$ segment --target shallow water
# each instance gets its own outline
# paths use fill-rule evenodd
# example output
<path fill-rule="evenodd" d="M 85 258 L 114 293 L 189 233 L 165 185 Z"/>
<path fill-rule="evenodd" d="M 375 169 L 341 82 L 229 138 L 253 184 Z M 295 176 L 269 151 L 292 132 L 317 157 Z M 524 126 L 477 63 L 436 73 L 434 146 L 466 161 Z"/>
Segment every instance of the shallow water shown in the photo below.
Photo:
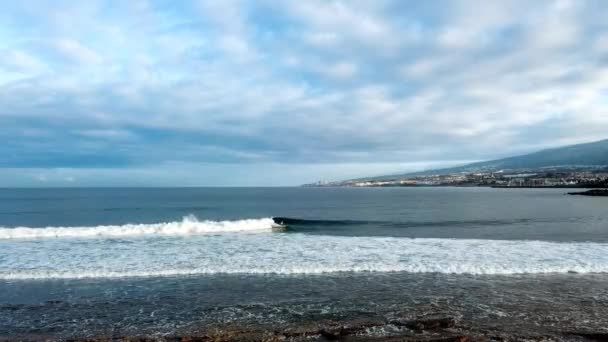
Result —
<path fill-rule="evenodd" d="M 111 279 L 63 280 L 28 282 L 1 282 L 0 337 L 31 338 L 57 338 L 123 336 L 189 336 L 215 328 L 235 327 L 273 329 L 327 322 L 350 322 L 363 319 L 379 319 L 389 322 L 393 319 L 410 319 L 430 314 L 458 318 L 473 330 L 486 331 L 497 330 L 531 335 L 556 334 L 573 331 L 602 331 L 608 323 L 608 276 L 565 274 L 510 276 L 484 276 L 394 273 L 351 273 L 316 276 L 279 276 L 229 275 Z"/>

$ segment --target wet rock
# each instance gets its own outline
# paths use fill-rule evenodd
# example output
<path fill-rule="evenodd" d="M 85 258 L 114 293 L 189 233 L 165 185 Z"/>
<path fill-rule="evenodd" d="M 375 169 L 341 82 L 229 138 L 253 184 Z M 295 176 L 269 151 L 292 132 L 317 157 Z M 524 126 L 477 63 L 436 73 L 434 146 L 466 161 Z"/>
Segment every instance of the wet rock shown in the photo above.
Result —
<path fill-rule="evenodd" d="M 591 196 L 604 196 L 604 197 L 608 196 L 608 189 L 592 189 L 594 190 L 590 190 L 582 192 L 570 192 L 567 194 L 572 195 Z"/>
<path fill-rule="evenodd" d="M 341 331 L 343 335 L 353 335 L 365 332 L 367 329 L 375 327 L 382 326 L 386 325 L 386 321 L 381 318 L 363 318 L 361 319 L 356 319 L 343 326 Z"/>
<path fill-rule="evenodd" d="M 564 334 L 570 336 L 575 336 L 583 338 L 590 341 L 600 341 L 604 342 L 604 341 L 608 342 L 608 332 L 568 332 Z"/>
<path fill-rule="evenodd" d="M 380 318 L 364 318 L 353 320 L 347 323 L 338 323 L 334 322 L 326 324 L 319 329 L 316 334 L 327 340 L 338 340 L 346 336 L 352 336 L 365 333 L 366 330 L 373 327 L 382 326 L 386 324 L 385 320 Z M 307 335 L 311 337 L 311 334 Z"/>
<path fill-rule="evenodd" d="M 470 342 L 475 340 L 473 339 L 468 336 L 454 336 L 452 337 L 447 337 L 435 338 L 427 340 L 427 342 Z"/>
<path fill-rule="evenodd" d="M 338 340 L 342 336 L 342 332 L 341 329 L 335 330 L 327 329 L 323 329 L 319 331 L 320 335 L 324 338 L 331 341 Z"/>
<path fill-rule="evenodd" d="M 290 338 L 305 337 L 316 336 L 320 335 L 320 330 L 319 325 L 313 324 L 303 324 L 305 325 L 294 327 L 289 327 L 282 331 L 278 330 L 275 331 L 275 335 L 281 335 L 288 339 Z"/>
<path fill-rule="evenodd" d="M 419 332 L 427 330 L 436 330 L 452 328 L 456 326 L 456 319 L 452 317 L 432 317 L 426 317 L 414 320 L 394 320 L 389 323 L 399 326 L 404 326 L 412 330 Z"/>
<path fill-rule="evenodd" d="M 425 336 L 417 335 L 411 336 L 401 335 L 399 336 L 392 336 L 369 338 L 371 337 L 365 337 L 353 339 L 349 339 L 348 341 L 352 341 L 379 342 L 487 342 L 492 340 L 483 337 L 463 335 L 447 336 Z"/>
<path fill-rule="evenodd" d="M 251 330 L 245 328 L 241 329 L 235 328 L 228 328 L 223 330 L 216 330 L 210 333 L 206 334 L 186 336 L 166 337 L 162 339 L 154 339 L 154 341 L 179 342 L 230 342 L 234 341 L 253 342 L 276 342 L 285 340 L 284 336 L 278 336 L 270 331 L 253 329 Z"/>

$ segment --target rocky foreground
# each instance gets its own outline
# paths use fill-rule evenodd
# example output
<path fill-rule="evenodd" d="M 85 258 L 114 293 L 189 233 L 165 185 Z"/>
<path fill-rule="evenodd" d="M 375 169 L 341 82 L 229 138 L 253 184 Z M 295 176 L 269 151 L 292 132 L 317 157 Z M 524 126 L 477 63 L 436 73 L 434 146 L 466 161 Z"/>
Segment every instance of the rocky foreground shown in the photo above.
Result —
<path fill-rule="evenodd" d="M 608 341 L 608 274 L 561 274 L 506 276 L 480 276 L 425 274 L 377 274 L 334 277 L 274 278 L 263 283 L 264 296 L 255 295 L 255 278 L 245 278 L 249 303 L 227 303 L 226 298 L 211 297 L 198 278 L 174 279 L 183 288 L 179 291 L 164 282 L 161 290 L 150 286 L 151 293 L 163 295 L 163 301 L 147 296 L 100 300 L 99 295 L 65 301 L 55 300 L 43 302 L 0 304 L 0 341 L 296 341 L 589 341 Z M 225 293 L 227 285 L 237 284 L 233 277 L 219 279 L 211 284 Z M 120 282 L 122 292 L 133 282 L 141 292 L 152 280 Z M 267 294 L 270 285 L 289 291 Z M 301 293 L 320 289 L 324 292 L 314 295 Z M 14 295 L 20 291 L 17 287 L 7 287 Z M 215 300 L 210 305 L 202 300 Z M 34 290 L 45 284 L 35 284 Z"/>
<path fill-rule="evenodd" d="M 455 317 L 443 316 L 428 316 L 411 320 L 395 319 L 389 321 L 379 318 L 368 318 L 344 322 L 333 321 L 303 324 L 298 326 L 291 326 L 271 328 L 239 327 L 230 326 L 213 328 L 188 336 L 139 337 L 133 336 L 95 338 L 69 341 L 213 341 L 217 342 L 240 341 L 356 341 L 435 341 L 439 342 L 492 341 L 608 341 L 608 327 L 594 331 L 586 330 L 556 330 L 551 332 L 540 328 L 538 333 L 521 331 L 513 327 L 476 328 Z"/>

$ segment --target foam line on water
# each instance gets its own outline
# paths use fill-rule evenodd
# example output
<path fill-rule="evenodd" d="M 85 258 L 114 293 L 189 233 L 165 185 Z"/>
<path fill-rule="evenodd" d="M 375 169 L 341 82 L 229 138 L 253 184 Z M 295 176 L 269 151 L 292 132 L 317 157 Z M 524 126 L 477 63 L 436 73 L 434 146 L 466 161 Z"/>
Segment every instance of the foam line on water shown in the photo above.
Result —
<path fill-rule="evenodd" d="M 34 228 L 27 227 L 5 228 L 0 228 L 0 239 L 33 239 L 56 238 L 88 238 L 95 237 L 104 238 L 155 235 L 168 236 L 191 235 L 230 232 L 270 231 L 281 226 L 274 222 L 272 218 L 247 219 L 228 221 L 220 221 L 198 220 L 193 214 L 185 217 L 180 221 L 150 224 L 136 224 L 112 225 L 85 227 L 56 227 Z"/>
<path fill-rule="evenodd" d="M 608 273 L 608 244 L 596 243 L 561 243 L 538 241 L 473 240 L 461 239 L 420 239 L 385 237 L 352 237 L 293 234 L 238 234 L 194 235 L 186 239 L 169 239 L 160 235 L 150 239 L 54 239 L 32 240 L 0 240 L 0 279 L 102 278 L 167 276 L 204 274 L 208 275 L 223 274 L 317 274 L 343 272 L 390 272 L 476 274 L 531 274 L 575 272 L 580 273 Z"/>

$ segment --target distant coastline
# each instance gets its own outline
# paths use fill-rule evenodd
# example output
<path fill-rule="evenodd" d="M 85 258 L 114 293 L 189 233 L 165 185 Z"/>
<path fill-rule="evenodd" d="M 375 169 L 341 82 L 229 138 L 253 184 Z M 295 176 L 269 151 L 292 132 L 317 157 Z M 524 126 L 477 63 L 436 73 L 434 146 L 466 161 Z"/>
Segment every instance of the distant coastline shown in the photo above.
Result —
<path fill-rule="evenodd" d="M 608 197 L 608 189 L 592 189 L 594 190 L 590 190 L 582 192 L 571 192 L 567 194 L 571 195 L 592 196 L 604 197 Z"/>
<path fill-rule="evenodd" d="M 325 182 L 321 181 L 316 183 L 303 185 L 305 187 L 419 187 L 424 186 L 428 187 L 443 186 L 470 187 L 515 188 L 579 188 L 583 189 L 608 188 L 608 169 L 535 169 L 501 170 L 468 172 L 406 176 L 389 179 L 366 179 L 331 182 Z"/>
<path fill-rule="evenodd" d="M 363 187 L 388 186 L 485 186 L 501 188 L 608 188 L 608 139 L 594 142 L 548 149 L 529 154 L 482 162 L 478 162 L 455 167 L 400 174 L 389 175 L 330 182 L 325 181 L 304 185 L 316 187 L 331 186 L 359 186 Z"/>

